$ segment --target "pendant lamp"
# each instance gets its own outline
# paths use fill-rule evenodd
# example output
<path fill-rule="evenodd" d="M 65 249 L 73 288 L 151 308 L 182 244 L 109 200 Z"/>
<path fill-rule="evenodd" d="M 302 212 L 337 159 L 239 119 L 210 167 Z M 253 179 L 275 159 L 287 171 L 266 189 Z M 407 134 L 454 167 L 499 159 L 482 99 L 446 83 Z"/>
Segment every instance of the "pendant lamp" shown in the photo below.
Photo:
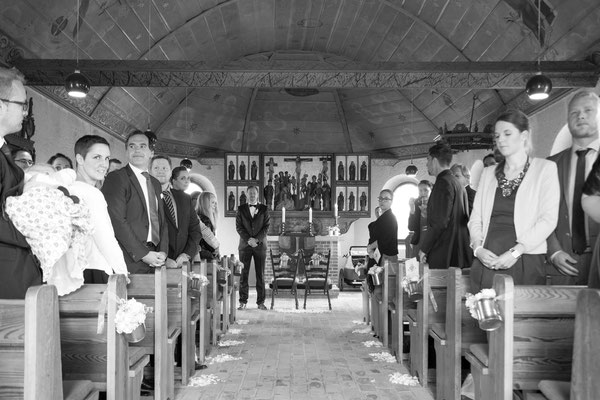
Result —
<path fill-rule="evenodd" d="M 536 75 L 529 79 L 526 85 L 526 92 L 530 100 L 543 100 L 548 98 L 552 89 L 552 83 L 550 79 L 542 74 L 540 66 L 540 57 L 538 53 L 537 63 L 538 67 L 538 72 Z M 543 46 L 541 35 L 541 0 L 538 0 L 538 40 L 540 41 L 540 45 Z"/>
<path fill-rule="evenodd" d="M 411 164 L 406 167 L 405 172 L 406 175 L 416 175 L 418 171 L 418 168 L 413 164 L 412 155 L 412 147 L 411 150 Z M 414 135 L 414 125 L 413 114 L 414 100 L 414 96 L 412 93 L 412 88 L 411 91 L 411 117 L 410 115 L 411 121 L 411 130 Z"/>
<path fill-rule="evenodd" d="M 87 77 L 84 76 L 76 66 L 75 71 L 66 78 L 65 85 L 65 89 L 68 95 L 72 97 L 78 98 L 82 98 L 86 97 L 89 91 L 91 86 L 90 82 Z M 79 41 L 80 19 L 79 10 L 80 6 L 79 4 L 79 0 L 77 0 L 77 10 L 76 33 L 76 64 L 78 67 L 78 55 Z"/>

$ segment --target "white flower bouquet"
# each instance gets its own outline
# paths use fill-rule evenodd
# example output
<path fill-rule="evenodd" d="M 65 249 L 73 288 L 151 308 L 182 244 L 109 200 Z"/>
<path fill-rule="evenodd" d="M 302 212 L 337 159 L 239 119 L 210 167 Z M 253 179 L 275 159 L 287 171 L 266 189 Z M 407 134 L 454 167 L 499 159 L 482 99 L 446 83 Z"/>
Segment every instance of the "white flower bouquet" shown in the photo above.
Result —
<path fill-rule="evenodd" d="M 422 279 L 419 279 L 419 275 L 409 275 L 411 276 L 406 276 L 401 280 L 401 285 L 404 290 L 408 295 L 411 301 L 415 302 L 423 298 L 423 288 Z"/>
<path fill-rule="evenodd" d="M 128 300 L 124 299 L 120 299 L 118 309 L 115 318 L 115 325 L 116 331 L 120 334 L 124 334 L 129 335 L 133 334 L 135 330 L 145 332 L 145 326 L 146 314 L 153 311 L 152 307 L 145 306 L 143 303 L 139 302 L 132 298 Z M 140 341 L 144 336 L 137 335 L 133 340 Z"/>
<path fill-rule="evenodd" d="M 290 259 L 289 255 L 285 252 L 281 254 L 280 261 L 280 265 L 282 269 L 288 268 L 287 267 L 288 263 Z"/>
<path fill-rule="evenodd" d="M 468 293 L 466 295 L 465 305 L 474 319 L 478 320 L 480 328 L 484 330 L 491 331 L 497 329 L 501 324 L 502 320 L 499 309 L 496 303 L 496 293 L 494 289 L 483 289 L 475 295 Z"/>

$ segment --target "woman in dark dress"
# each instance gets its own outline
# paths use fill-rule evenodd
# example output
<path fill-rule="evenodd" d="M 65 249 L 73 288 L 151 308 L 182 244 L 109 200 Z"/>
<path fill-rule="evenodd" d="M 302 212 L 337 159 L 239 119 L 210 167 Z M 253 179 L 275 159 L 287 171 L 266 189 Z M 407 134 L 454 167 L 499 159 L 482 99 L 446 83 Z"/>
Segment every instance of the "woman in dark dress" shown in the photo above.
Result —
<path fill-rule="evenodd" d="M 216 235 L 217 221 L 218 212 L 216 196 L 212 193 L 208 192 L 202 192 L 198 198 L 197 213 L 201 222 L 205 225 Z M 219 248 L 211 246 L 203 237 L 200 241 L 200 258 L 204 260 L 211 261 L 214 259 L 219 259 Z"/>
<path fill-rule="evenodd" d="M 516 285 L 533 284 L 544 284 L 545 255 L 547 251 L 546 240 L 557 225 L 560 193 L 556 164 L 548 160 L 530 157 L 530 140 L 529 123 L 526 115 L 516 110 L 509 110 L 498 117 L 495 124 L 495 139 L 498 149 L 505 159 L 498 164 L 484 168 L 479 184 L 469 224 L 471 243 L 475 255 L 470 274 L 474 291 L 492 287 L 494 275 L 498 273 L 511 275 Z"/>

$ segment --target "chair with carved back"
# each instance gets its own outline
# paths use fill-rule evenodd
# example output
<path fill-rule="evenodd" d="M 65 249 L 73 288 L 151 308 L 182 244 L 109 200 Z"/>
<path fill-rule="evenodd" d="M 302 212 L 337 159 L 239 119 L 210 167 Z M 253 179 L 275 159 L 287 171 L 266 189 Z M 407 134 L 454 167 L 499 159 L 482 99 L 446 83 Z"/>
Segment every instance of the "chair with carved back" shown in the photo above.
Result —
<path fill-rule="evenodd" d="M 306 309 L 306 304 L 308 295 L 313 293 L 322 291 L 323 294 L 327 296 L 329 309 L 331 309 L 330 291 L 332 287 L 332 283 L 329 277 L 329 273 L 331 250 L 329 250 L 324 254 L 320 254 L 316 252 L 309 254 L 302 251 L 301 252 L 304 265 L 304 280 L 298 283 L 297 287 L 300 289 L 304 289 L 304 309 Z"/>
<path fill-rule="evenodd" d="M 294 295 L 296 309 L 298 309 L 297 281 L 298 266 L 301 252 L 297 252 L 294 254 L 288 254 L 284 252 L 275 255 L 271 249 L 270 254 L 273 276 L 273 278 L 269 285 L 271 289 L 271 309 L 273 309 L 276 295 L 285 290 L 290 290 L 290 294 Z"/>

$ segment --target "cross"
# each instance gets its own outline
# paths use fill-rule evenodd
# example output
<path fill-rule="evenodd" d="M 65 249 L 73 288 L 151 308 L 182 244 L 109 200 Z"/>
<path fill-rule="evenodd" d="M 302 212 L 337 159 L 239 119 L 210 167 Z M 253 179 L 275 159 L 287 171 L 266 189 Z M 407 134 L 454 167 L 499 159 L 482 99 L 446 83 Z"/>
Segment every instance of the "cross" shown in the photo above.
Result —
<path fill-rule="evenodd" d="M 313 161 L 313 159 L 311 158 L 302 158 L 298 155 L 294 158 L 285 158 L 284 161 L 293 161 L 296 163 L 296 167 L 295 171 L 297 179 L 297 185 L 299 185 L 301 173 L 302 172 L 301 167 L 302 162 L 305 161 Z"/>
<path fill-rule="evenodd" d="M 268 168 L 269 179 L 273 181 L 274 167 L 278 165 L 279 164 L 275 163 L 272 157 L 270 157 L 269 162 L 265 163 Z"/>

